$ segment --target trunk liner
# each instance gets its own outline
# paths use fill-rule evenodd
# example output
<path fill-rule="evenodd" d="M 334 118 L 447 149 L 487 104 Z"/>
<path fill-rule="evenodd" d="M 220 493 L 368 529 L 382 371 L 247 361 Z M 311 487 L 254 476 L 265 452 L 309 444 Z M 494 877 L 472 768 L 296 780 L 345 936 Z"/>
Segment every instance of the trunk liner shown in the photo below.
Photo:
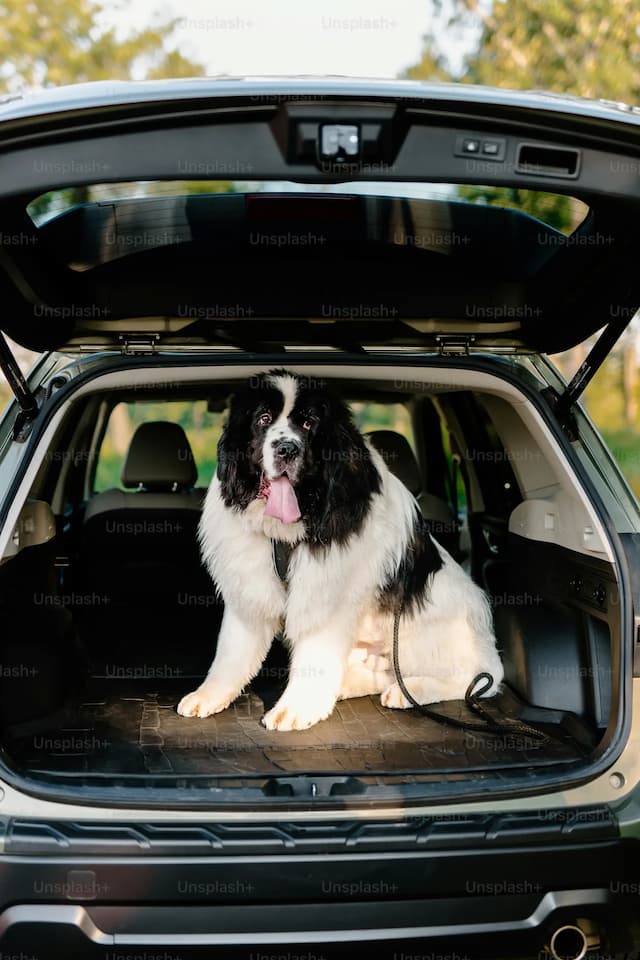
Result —
<path fill-rule="evenodd" d="M 181 697 L 196 685 L 188 680 L 118 680 L 93 677 L 79 700 L 57 715 L 13 732 L 5 741 L 7 751 L 17 764 L 37 771 L 125 774 L 227 775 L 302 772 L 399 772 L 438 771 L 463 774 L 472 770 L 538 766 L 573 761 L 581 755 L 580 746 L 562 725 L 569 718 L 573 734 L 581 729 L 574 715 L 535 708 L 524 709 L 508 690 L 490 702 L 490 711 L 495 717 L 520 715 L 559 735 L 542 744 L 518 732 L 496 734 L 445 727 L 411 710 L 401 711 L 382 708 L 378 697 L 365 697 L 339 702 L 332 716 L 307 731 L 269 732 L 260 723 L 261 716 L 277 699 L 283 683 L 261 680 L 224 712 L 206 719 L 180 717 L 174 708 Z M 462 701 L 436 705 L 439 713 L 479 722 Z"/>

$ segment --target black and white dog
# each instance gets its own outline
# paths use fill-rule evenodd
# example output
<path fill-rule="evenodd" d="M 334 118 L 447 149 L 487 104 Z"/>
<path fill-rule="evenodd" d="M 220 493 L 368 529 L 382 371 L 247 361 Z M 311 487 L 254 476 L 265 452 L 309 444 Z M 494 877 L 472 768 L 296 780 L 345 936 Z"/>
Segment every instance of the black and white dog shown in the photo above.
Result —
<path fill-rule="evenodd" d="M 503 677 L 486 596 L 458 564 L 429 535 L 415 499 L 356 428 L 347 407 L 312 379 L 277 370 L 255 377 L 232 398 L 228 420 L 218 448 L 218 469 L 207 494 L 199 530 L 203 558 L 224 601 L 224 613 L 214 661 L 202 686 L 182 699 L 177 709 L 180 715 L 205 717 L 228 708 L 259 670 L 275 636 L 282 628 L 290 651 L 290 681 L 276 705 L 264 717 L 262 722 L 270 730 L 302 730 L 330 716 L 338 699 L 381 693 L 381 704 L 396 709 L 410 706 L 395 680 L 391 659 L 394 613 L 402 609 L 399 636 L 399 662 L 408 691 L 422 704 L 462 698 L 475 675 L 487 670 L 495 680 L 488 694 L 495 694 Z M 295 545 L 289 561 L 288 582 L 285 586 L 273 568 L 272 539 Z"/>

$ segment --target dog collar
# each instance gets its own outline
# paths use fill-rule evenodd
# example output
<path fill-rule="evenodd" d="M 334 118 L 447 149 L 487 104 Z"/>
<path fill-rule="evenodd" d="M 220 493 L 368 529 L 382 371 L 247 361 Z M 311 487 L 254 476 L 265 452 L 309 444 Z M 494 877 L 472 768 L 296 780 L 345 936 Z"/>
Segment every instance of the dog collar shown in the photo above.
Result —
<path fill-rule="evenodd" d="M 256 499 L 267 499 L 269 493 L 270 487 L 270 482 L 263 472 L 261 475 L 258 493 L 257 492 Z"/>

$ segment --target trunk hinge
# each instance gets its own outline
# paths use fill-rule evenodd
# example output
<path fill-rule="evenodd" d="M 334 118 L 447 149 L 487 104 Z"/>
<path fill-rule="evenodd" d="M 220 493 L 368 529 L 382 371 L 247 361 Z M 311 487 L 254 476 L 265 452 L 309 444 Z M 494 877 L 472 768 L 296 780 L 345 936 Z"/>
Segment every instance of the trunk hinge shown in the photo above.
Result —
<path fill-rule="evenodd" d="M 23 442 L 29 434 L 32 421 L 36 418 L 39 409 L 37 401 L 20 369 L 4 335 L 0 331 L 0 367 L 15 397 L 20 409 L 13 428 L 12 437 L 14 441 Z"/>
<path fill-rule="evenodd" d="M 121 345 L 121 350 L 124 355 L 149 354 L 153 354 L 160 338 L 160 334 L 146 334 L 142 335 L 122 335 L 118 338 Z"/>
<path fill-rule="evenodd" d="M 474 335 L 457 334 L 440 334 L 435 337 L 437 345 L 438 343 L 440 356 L 455 355 L 469 355 L 470 347 L 474 342 L 476 338 Z"/>
<path fill-rule="evenodd" d="M 580 367 L 567 385 L 563 393 L 559 396 L 555 405 L 555 412 L 562 427 L 570 434 L 575 433 L 571 414 L 572 408 L 582 394 L 593 377 L 607 357 L 615 344 L 629 324 L 629 316 L 622 316 L 614 322 L 609 323 L 605 328 Z"/>

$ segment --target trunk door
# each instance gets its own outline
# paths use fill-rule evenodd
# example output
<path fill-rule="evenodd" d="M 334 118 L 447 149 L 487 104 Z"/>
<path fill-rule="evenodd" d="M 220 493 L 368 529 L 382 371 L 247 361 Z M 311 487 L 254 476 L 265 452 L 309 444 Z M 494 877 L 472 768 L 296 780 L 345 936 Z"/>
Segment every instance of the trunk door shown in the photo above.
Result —
<path fill-rule="evenodd" d="M 306 347 L 361 354 L 373 349 L 551 353 L 570 348 L 603 327 L 607 332 L 563 401 L 572 403 L 640 305 L 637 223 L 640 181 L 633 171 L 640 161 L 640 117 L 631 109 L 539 94 L 401 83 L 258 80 L 88 86 L 0 104 L 0 229 L 0 287 L 4 304 L 2 330 L 32 350 L 151 352 L 161 350 L 239 350 L 257 355 Z M 27 418 L 34 407 L 3 348 L 4 368 Z M 569 208 L 570 231 L 558 225 Z"/>

